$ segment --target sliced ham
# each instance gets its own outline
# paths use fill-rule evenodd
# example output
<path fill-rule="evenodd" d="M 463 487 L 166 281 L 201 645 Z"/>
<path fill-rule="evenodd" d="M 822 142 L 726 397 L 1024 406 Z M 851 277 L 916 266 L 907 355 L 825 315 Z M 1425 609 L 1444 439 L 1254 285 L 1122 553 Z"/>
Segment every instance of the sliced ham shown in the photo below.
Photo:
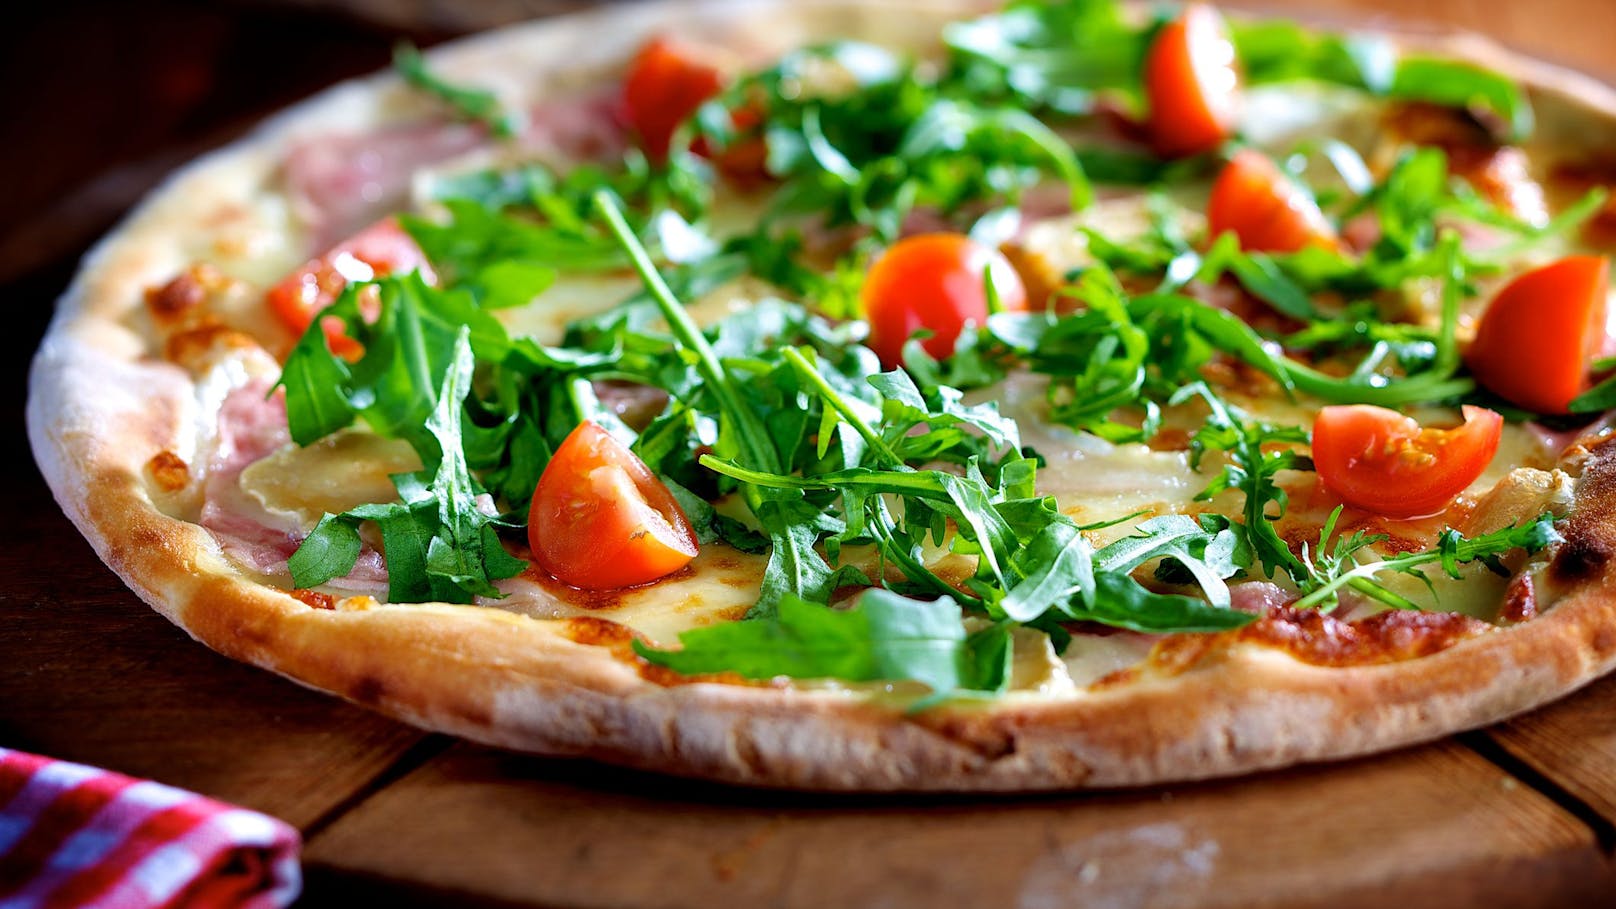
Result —
<path fill-rule="evenodd" d="M 268 395 L 269 381 L 255 380 L 233 390 L 225 399 L 220 410 L 216 443 L 209 465 L 199 523 L 216 537 L 226 554 L 256 573 L 288 579 L 287 561 L 307 534 L 295 519 L 271 513 L 240 488 L 240 475 L 248 466 L 290 443 L 283 394 Z M 344 578 L 332 580 L 330 587 L 379 596 L 385 594 L 387 581 L 383 556 L 366 544 L 352 572 Z"/>
<path fill-rule="evenodd" d="M 559 156 L 570 160 L 609 160 L 619 158 L 628 146 L 628 134 L 621 108 L 620 91 L 613 86 L 603 90 L 547 101 L 529 108 L 527 125 L 519 140 L 522 149 L 542 159 Z"/>
<path fill-rule="evenodd" d="M 254 381 L 234 390 L 225 398 L 219 416 L 216 446 L 209 464 L 200 524 L 215 534 L 225 552 L 254 571 L 265 574 L 284 574 L 288 557 L 295 551 L 302 534 L 299 527 L 273 517 L 240 489 L 239 476 L 247 466 L 279 449 L 289 441 L 283 397 L 279 394 L 267 397 L 268 382 Z"/>
<path fill-rule="evenodd" d="M 1260 615 L 1265 615 L 1297 599 L 1297 595 L 1273 583 L 1265 581 L 1250 581 L 1230 585 L 1231 608 L 1244 612 Z"/>
<path fill-rule="evenodd" d="M 470 151 L 487 141 L 484 130 L 466 124 L 434 122 L 392 126 L 361 134 L 330 134 L 311 137 L 294 144 L 286 158 L 284 174 L 296 214 L 310 231 L 315 249 L 323 250 L 405 204 L 414 171 Z"/>
<path fill-rule="evenodd" d="M 368 224 L 405 206 L 414 172 L 493 144 L 486 129 L 476 124 L 435 120 L 387 126 L 366 133 L 336 133 L 307 137 L 293 144 L 285 160 L 284 174 L 295 212 L 311 233 L 314 250 L 324 250 Z M 627 143 L 614 89 L 546 101 L 530 109 L 526 127 L 517 140 L 518 152 L 539 159 L 597 159 L 619 155 Z"/>

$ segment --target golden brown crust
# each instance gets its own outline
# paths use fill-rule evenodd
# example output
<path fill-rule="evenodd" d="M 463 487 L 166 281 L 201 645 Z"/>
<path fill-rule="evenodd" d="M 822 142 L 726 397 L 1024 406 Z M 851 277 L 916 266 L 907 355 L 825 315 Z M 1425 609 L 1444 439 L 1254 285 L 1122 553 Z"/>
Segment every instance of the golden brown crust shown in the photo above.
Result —
<path fill-rule="evenodd" d="M 311 603 L 259 582 L 224 557 L 215 539 L 198 525 L 167 515 L 152 496 L 151 461 L 190 463 L 206 447 L 208 388 L 177 365 L 163 361 L 137 319 L 147 289 L 161 286 L 190 263 L 174 236 L 189 229 L 210 200 L 245 198 L 293 131 L 376 119 L 385 79 L 340 88 L 277 119 L 253 137 L 174 178 L 85 261 L 34 364 L 28 414 L 30 441 L 59 502 L 104 559 L 143 599 L 212 649 L 423 726 L 517 749 L 589 756 L 640 767 L 748 784 L 852 790 L 1021 790 L 1130 785 L 1224 775 L 1386 749 L 1489 723 L 1563 695 L 1616 666 L 1616 445 L 1597 443 L 1584 460 L 1577 506 L 1552 572 L 1564 596 L 1535 620 L 1474 636 L 1419 659 L 1340 668 L 1305 664 L 1272 647 L 1239 642 L 1183 671 L 1056 697 L 1021 692 L 988 705 L 952 706 L 915 714 L 870 693 L 764 684 L 659 684 L 638 670 L 611 624 L 539 620 L 492 609 L 438 605 L 367 607 L 363 601 Z M 745 30 L 764 14 L 730 4 L 665 4 L 587 15 L 469 42 L 444 58 L 468 69 L 518 57 L 563 60 L 586 71 L 623 59 L 647 34 L 673 23 Z M 1449 48 L 1530 79 L 1544 99 L 1581 109 L 1607 133 L 1616 113 L 1610 91 L 1465 38 Z M 792 44 L 834 22 L 853 33 L 913 27 L 918 14 L 887 5 L 823 3 L 767 12 L 769 34 Z M 929 23 L 981 4 L 925 5 Z M 253 358 L 224 353 L 238 370 Z"/>

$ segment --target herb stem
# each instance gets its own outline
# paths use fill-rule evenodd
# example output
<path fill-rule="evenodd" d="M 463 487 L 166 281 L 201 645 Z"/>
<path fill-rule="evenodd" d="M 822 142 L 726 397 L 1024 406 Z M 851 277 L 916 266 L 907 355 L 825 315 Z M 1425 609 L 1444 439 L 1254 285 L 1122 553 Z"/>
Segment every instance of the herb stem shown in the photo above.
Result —
<path fill-rule="evenodd" d="M 1312 608 L 1326 601 L 1343 587 L 1348 586 L 1385 603 L 1378 585 L 1374 584 L 1372 579 L 1383 571 L 1394 570 L 1406 570 L 1440 560 L 1442 556 L 1439 551 L 1427 551 L 1373 562 L 1363 563 L 1331 579 L 1292 604 L 1296 608 Z"/>
<path fill-rule="evenodd" d="M 767 431 L 755 413 L 745 405 L 711 345 L 657 270 L 646 249 L 633 232 L 611 194 L 605 190 L 597 190 L 593 196 L 593 204 L 629 257 L 632 266 L 642 280 L 679 344 L 696 356 L 696 368 L 720 403 L 720 410 L 725 418 L 735 422 L 736 436 L 749 461 L 765 472 L 778 473 L 781 466 L 778 453 L 768 441 Z"/>
<path fill-rule="evenodd" d="M 882 437 L 858 414 L 848 404 L 825 380 L 815 367 L 811 364 L 798 348 L 786 347 L 781 350 L 782 356 L 789 362 L 802 378 L 812 385 L 815 391 L 824 403 L 832 408 L 863 437 L 867 444 L 895 469 L 906 469 L 903 460 L 890 448 Z"/>

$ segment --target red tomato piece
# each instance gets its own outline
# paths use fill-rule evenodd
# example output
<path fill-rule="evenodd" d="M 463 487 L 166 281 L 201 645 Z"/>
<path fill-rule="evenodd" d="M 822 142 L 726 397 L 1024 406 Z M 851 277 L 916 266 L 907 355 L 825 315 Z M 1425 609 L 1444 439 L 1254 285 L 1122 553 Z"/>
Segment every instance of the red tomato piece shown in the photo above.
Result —
<path fill-rule="evenodd" d="M 528 535 L 534 559 L 540 567 L 568 585 L 588 589 L 612 589 L 647 583 L 662 578 L 689 563 L 699 552 L 694 531 L 670 491 L 639 458 L 593 421 L 581 422 L 556 451 L 538 482 L 531 504 Z"/>
<path fill-rule="evenodd" d="M 1180 157 L 1210 151 L 1231 135 L 1236 121 L 1240 82 L 1235 49 L 1222 17 L 1208 5 L 1196 3 L 1186 6 L 1178 17 L 1164 25 L 1154 38 L 1147 53 L 1144 76 L 1151 139 L 1157 152 L 1167 157 Z"/>
<path fill-rule="evenodd" d="M 272 311 L 293 332 L 300 334 L 306 331 L 318 312 L 330 305 L 351 281 L 370 280 L 384 275 L 419 270 L 427 281 L 435 280 L 424 253 L 393 216 L 375 223 L 293 272 L 268 292 L 266 301 Z M 323 323 L 331 349 L 339 355 L 353 359 L 361 352 L 360 344 L 344 335 L 340 319 L 331 318 Z"/>
<path fill-rule="evenodd" d="M 941 233 L 912 236 L 899 241 L 877 258 L 866 277 L 861 296 L 870 331 L 868 342 L 886 368 L 901 366 L 903 345 L 917 330 L 926 329 L 933 333 L 921 345 L 932 358 L 943 359 L 952 355 L 958 337 L 967 325 L 984 323 L 989 313 L 984 274 L 989 274 L 1005 311 L 1026 311 L 1027 302 L 1026 288 L 1010 262 L 997 250 L 978 243 L 961 234 Z"/>
<path fill-rule="evenodd" d="M 1228 230 L 1234 232 L 1244 250 L 1289 253 L 1311 246 L 1334 250 L 1338 244 L 1336 232 L 1313 199 L 1265 155 L 1249 148 L 1235 154 L 1216 179 L 1212 189 L 1207 211 L 1209 234 L 1215 238 Z"/>
<path fill-rule="evenodd" d="M 1400 518 L 1419 517 L 1438 513 L 1481 475 L 1497 451 L 1504 421 L 1495 411 L 1473 406 L 1463 406 L 1464 424 L 1452 429 L 1427 429 L 1397 411 L 1370 405 L 1327 406 L 1318 413 L 1313 426 L 1312 455 L 1319 480 L 1347 504 L 1383 515 Z"/>
<path fill-rule="evenodd" d="M 646 44 L 633 60 L 623 86 L 622 102 L 626 120 L 639 138 L 642 149 L 656 163 L 667 159 L 673 134 L 680 124 L 694 113 L 700 105 L 718 94 L 726 82 L 720 68 L 702 59 L 697 49 L 665 37 L 658 37 Z"/>
<path fill-rule="evenodd" d="M 1469 367 L 1483 386 L 1513 403 L 1541 413 L 1567 413 L 1571 401 L 1586 388 L 1590 362 L 1605 343 L 1609 266 L 1606 257 L 1585 255 L 1567 257 L 1517 276 L 1495 296 L 1478 325 L 1476 336 L 1465 356 Z"/>

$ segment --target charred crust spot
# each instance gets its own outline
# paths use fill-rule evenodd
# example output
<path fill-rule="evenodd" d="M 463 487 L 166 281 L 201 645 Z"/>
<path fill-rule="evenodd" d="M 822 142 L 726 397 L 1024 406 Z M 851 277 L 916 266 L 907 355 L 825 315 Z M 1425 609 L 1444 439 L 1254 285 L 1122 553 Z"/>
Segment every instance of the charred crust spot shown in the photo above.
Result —
<path fill-rule="evenodd" d="M 179 275 L 160 287 L 149 288 L 145 295 L 145 302 L 153 317 L 160 322 L 173 322 L 184 318 L 188 313 L 201 307 L 206 301 L 207 291 L 198 273 L 199 268 L 194 268 Z"/>
<path fill-rule="evenodd" d="M 1462 614 L 1391 610 L 1354 622 L 1345 622 L 1316 611 L 1282 606 L 1250 625 L 1232 633 L 1239 641 L 1276 647 L 1307 663 L 1330 666 L 1345 666 L 1395 662 L 1439 652 L 1463 639 L 1490 629 L 1489 624 Z"/>
<path fill-rule="evenodd" d="M 335 601 L 332 596 L 317 591 L 301 589 L 288 590 L 289 595 L 312 608 L 326 610 L 335 610 Z"/>
<path fill-rule="evenodd" d="M 636 636 L 628 627 L 609 620 L 592 617 L 575 617 L 565 620 L 561 627 L 561 633 L 573 642 L 586 645 L 613 648 L 629 646 Z"/>
<path fill-rule="evenodd" d="M 1089 687 L 1095 690 L 1131 685 L 1137 683 L 1143 675 L 1139 666 L 1131 666 L 1115 670 L 1094 681 Z"/>
<path fill-rule="evenodd" d="M 1605 564 L 1610 561 L 1611 555 L 1607 541 L 1602 538 L 1579 533 L 1574 535 L 1568 532 L 1564 543 L 1551 560 L 1551 570 L 1556 580 L 1563 582 L 1573 582 L 1590 578 L 1599 574 Z"/>
<path fill-rule="evenodd" d="M 169 361 L 190 369 L 195 369 L 205 362 L 210 354 L 217 350 L 230 348 L 245 349 L 257 346 L 251 338 L 240 332 L 218 323 L 210 318 L 194 326 L 177 332 L 169 337 L 164 346 L 164 355 Z"/>
<path fill-rule="evenodd" d="M 1616 649 L 1616 630 L 1606 625 L 1601 625 L 1595 628 L 1591 643 L 1596 654 L 1605 655 Z"/>
<path fill-rule="evenodd" d="M 1589 446 L 1576 493 L 1576 506 L 1571 516 L 1558 526 L 1564 540 L 1552 557 L 1550 564 L 1551 577 L 1558 582 L 1576 582 L 1598 577 L 1616 553 L 1616 529 L 1611 526 L 1616 513 L 1616 436 L 1599 440 Z"/>
<path fill-rule="evenodd" d="M 152 481 L 163 492 L 172 493 L 184 488 L 190 481 L 188 464 L 175 453 L 165 449 L 152 457 L 146 464 L 146 470 Z"/>
<path fill-rule="evenodd" d="M 1524 622 L 1536 617 L 1538 613 L 1538 607 L 1534 582 L 1530 574 L 1523 572 L 1512 579 L 1505 591 L 1500 616 L 1504 621 L 1514 623 Z"/>
<path fill-rule="evenodd" d="M 1429 542 L 1423 540 L 1391 532 L 1387 528 L 1371 532 L 1384 534 L 1386 538 L 1376 546 L 1388 556 L 1392 557 L 1413 552 L 1420 552 L 1430 548 Z"/>
<path fill-rule="evenodd" d="M 1217 649 L 1217 636 L 1201 635 L 1171 635 L 1154 645 L 1148 659 L 1156 669 L 1173 674 L 1183 671 L 1198 663 Z"/>
<path fill-rule="evenodd" d="M 1153 672 L 1176 676 L 1239 644 L 1252 644 L 1282 650 L 1303 663 L 1322 666 L 1341 667 L 1399 662 L 1440 652 L 1467 638 L 1493 629 L 1488 623 L 1462 614 L 1391 610 L 1349 623 L 1314 610 L 1279 605 L 1251 624 L 1237 630 L 1207 635 L 1169 635 L 1155 645 L 1146 661 Z"/>

